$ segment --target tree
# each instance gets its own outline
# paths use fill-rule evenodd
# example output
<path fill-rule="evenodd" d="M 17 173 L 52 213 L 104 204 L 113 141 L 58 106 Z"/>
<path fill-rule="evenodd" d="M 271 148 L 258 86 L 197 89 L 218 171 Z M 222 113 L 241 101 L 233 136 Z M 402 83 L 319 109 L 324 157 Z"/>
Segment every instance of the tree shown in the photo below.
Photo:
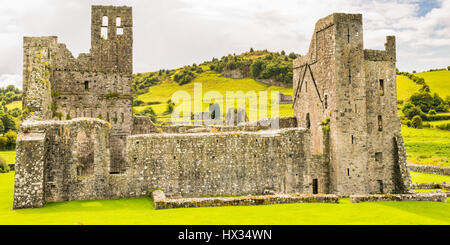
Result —
<path fill-rule="evenodd" d="M 253 53 L 254 51 L 254 49 L 252 48 L 250 48 L 250 53 Z"/>
<path fill-rule="evenodd" d="M 413 117 L 412 120 L 412 126 L 415 128 L 422 128 L 422 118 L 418 115 L 417 115 Z"/>
<path fill-rule="evenodd" d="M 4 136 L 0 136 L 0 150 L 5 150 L 7 145 L 7 138 Z"/>
<path fill-rule="evenodd" d="M 265 64 L 263 60 L 259 58 L 255 60 L 254 60 L 252 64 L 250 66 L 250 70 L 252 77 L 256 78 L 260 78 L 259 77 L 261 73 L 264 69 L 265 68 Z"/>
<path fill-rule="evenodd" d="M 433 103 L 433 98 L 429 93 L 425 92 L 415 92 L 410 98 L 410 102 L 414 105 L 420 107 L 420 108 L 423 112 L 428 113 L 429 110 L 432 109 Z"/>
<path fill-rule="evenodd" d="M 5 128 L 2 121 L 0 119 L 0 134 L 3 134 L 5 132 Z"/>
<path fill-rule="evenodd" d="M 4 115 L 0 115 L 0 118 L 3 123 L 4 127 L 4 132 L 7 132 L 11 130 L 13 131 L 17 131 L 17 130 L 14 119 L 11 115 L 3 114 Z"/>
<path fill-rule="evenodd" d="M 15 148 L 17 137 L 17 133 L 11 130 L 9 131 L 4 135 L 7 139 L 7 147 L 11 149 Z"/>
<path fill-rule="evenodd" d="M 282 53 L 280 54 L 284 56 L 286 54 L 284 50 L 283 50 L 280 52 Z"/>
<path fill-rule="evenodd" d="M 292 51 L 289 55 L 289 58 L 294 59 L 298 58 L 297 57 L 297 55 L 293 52 Z"/>
<path fill-rule="evenodd" d="M 425 119 L 426 117 L 425 113 L 423 113 L 421 109 L 417 106 L 413 106 L 415 107 L 409 108 L 407 109 L 403 112 L 405 116 L 409 119 L 411 119 L 415 116 L 419 116 Z"/>

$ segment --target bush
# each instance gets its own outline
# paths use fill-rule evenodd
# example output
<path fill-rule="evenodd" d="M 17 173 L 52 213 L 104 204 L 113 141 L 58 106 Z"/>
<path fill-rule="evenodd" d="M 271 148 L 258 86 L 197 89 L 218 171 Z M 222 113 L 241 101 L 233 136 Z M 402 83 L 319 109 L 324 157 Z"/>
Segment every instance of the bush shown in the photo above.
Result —
<path fill-rule="evenodd" d="M 6 173 L 10 171 L 9 165 L 6 162 L 1 156 L 0 159 L 0 173 Z"/>
<path fill-rule="evenodd" d="M 424 120 L 428 119 L 427 118 L 426 114 L 422 112 L 422 111 L 419 107 L 415 106 L 411 108 L 409 106 L 407 109 L 403 110 L 404 115 L 409 119 L 411 119 L 415 116 L 419 116 Z"/>
<path fill-rule="evenodd" d="M 444 124 L 440 124 L 436 125 L 436 128 L 443 130 L 445 130 L 450 131 L 450 123 L 446 123 Z"/>
<path fill-rule="evenodd" d="M 422 128 L 422 118 L 418 115 L 417 115 L 413 117 L 412 120 L 412 127 L 417 128 Z"/>
<path fill-rule="evenodd" d="M 412 126 L 412 124 L 411 120 L 407 120 L 406 123 L 407 126 L 410 127 Z"/>
<path fill-rule="evenodd" d="M 430 115 L 436 115 L 436 111 L 433 109 L 432 108 L 429 112 Z"/>
<path fill-rule="evenodd" d="M 143 104 L 144 102 L 141 100 L 133 100 L 133 106 L 139 106 Z"/>
<path fill-rule="evenodd" d="M 9 131 L 4 135 L 7 139 L 7 147 L 10 149 L 14 149 L 16 145 L 17 135 L 18 134 L 14 131 L 11 130 Z"/>

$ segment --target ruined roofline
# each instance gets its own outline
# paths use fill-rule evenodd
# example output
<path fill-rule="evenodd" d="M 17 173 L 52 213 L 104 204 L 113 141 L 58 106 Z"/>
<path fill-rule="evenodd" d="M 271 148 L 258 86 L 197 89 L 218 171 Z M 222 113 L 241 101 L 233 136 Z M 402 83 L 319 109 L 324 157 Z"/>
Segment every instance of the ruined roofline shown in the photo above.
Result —
<path fill-rule="evenodd" d="M 254 131 L 235 131 L 223 132 L 213 133 L 209 132 L 187 133 L 158 133 L 140 134 L 136 134 L 128 136 L 128 138 L 133 139 L 145 138 L 149 137 L 156 138 L 170 138 L 184 136 L 192 137 L 211 136 L 215 136 L 219 137 L 233 135 L 249 135 L 265 137 L 276 137 L 280 136 L 285 133 L 290 132 L 298 132 L 307 133 L 308 129 L 300 127 L 294 128 L 285 128 L 272 130 Z"/>
<path fill-rule="evenodd" d="M 132 8 L 131 6 L 121 5 L 123 6 L 109 5 L 91 5 L 91 8 L 94 9 L 100 9 L 104 8 L 103 9 L 107 8 L 114 9 L 120 8 L 127 9 L 131 10 Z"/>
<path fill-rule="evenodd" d="M 67 125 L 78 124 L 88 123 L 89 124 L 96 124 L 101 125 L 101 126 L 110 128 L 110 124 L 106 121 L 100 119 L 94 118 L 82 117 L 78 117 L 80 118 L 76 118 L 69 120 L 26 120 L 22 122 L 20 126 L 21 130 L 26 131 L 31 129 L 38 128 L 53 126 Z"/>
<path fill-rule="evenodd" d="M 395 62 L 396 60 L 396 40 L 395 36 L 386 36 L 385 49 L 383 50 L 368 49 L 364 49 L 364 60 L 369 61 L 388 61 Z"/>

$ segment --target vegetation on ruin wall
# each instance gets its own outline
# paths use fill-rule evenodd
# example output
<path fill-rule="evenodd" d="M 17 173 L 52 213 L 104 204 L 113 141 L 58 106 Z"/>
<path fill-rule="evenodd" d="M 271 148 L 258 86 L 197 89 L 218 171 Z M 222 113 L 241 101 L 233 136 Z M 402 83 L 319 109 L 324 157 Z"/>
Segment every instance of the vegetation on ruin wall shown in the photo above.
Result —
<path fill-rule="evenodd" d="M 350 204 L 348 199 L 342 199 L 340 204 L 308 203 L 272 205 L 200 208 L 160 210 L 154 210 L 152 201 L 149 197 L 130 199 L 83 201 L 75 201 L 59 203 L 49 203 L 43 208 L 37 209 L 12 210 L 12 205 L 14 178 L 14 172 L 0 174 L 0 224 L 66 224 L 70 225 L 79 224 L 91 225 L 98 224 L 151 224 L 172 225 L 177 224 L 190 225 L 213 224 L 228 224 L 232 225 L 247 224 L 273 225 L 280 224 L 384 224 L 392 225 L 397 224 L 437 224 L 450 225 L 450 203 L 426 202 L 387 202 Z"/>

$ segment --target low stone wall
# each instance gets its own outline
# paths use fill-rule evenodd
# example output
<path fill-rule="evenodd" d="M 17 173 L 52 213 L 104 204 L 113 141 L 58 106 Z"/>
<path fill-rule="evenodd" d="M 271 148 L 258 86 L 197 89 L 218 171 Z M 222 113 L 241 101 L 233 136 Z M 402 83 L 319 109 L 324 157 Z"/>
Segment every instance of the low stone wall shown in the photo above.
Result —
<path fill-rule="evenodd" d="M 450 190 L 450 184 L 448 183 L 443 182 L 441 183 L 430 182 L 428 183 L 413 183 L 411 186 L 412 189 L 441 189 Z"/>
<path fill-rule="evenodd" d="M 158 130 L 151 120 L 151 118 L 150 117 L 142 116 L 133 116 L 133 121 L 132 134 L 141 134 L 156 133 L 160 132 Z"/>
<path fill-rule="evenodd" d="M 418 193 L 414 194 L 384 194 L 362 195 L 350 195 L 350 203 L 370 202 L 389 201 L 428 201 L 443 202 L 447 202 L 447 195 L 444 193 Z"/>
<path fill-rule="evenodd" d="M 231 197 L 222 197 L 200 198 L 186 198 L 170 199 L 166 198 L 164 192 L 160 190 L 152 191 L 152 195 L 155 209 L 183 208 L 202 207 L 236 206 L 265 205 L 276 204 L 299 203 L 339 203 L 339 198 L 335 195 L 326 195 L 296 194 L 279 194 L 273 195 L 253 196 Z"/>
<path fill-rule="evenodd" d="M 450 175 L 450 167 L 442 167 L 427 165 L 408 164 L 407 166 L 410 171 L 425 173 L 435 174 L 442 175 Z"/>

